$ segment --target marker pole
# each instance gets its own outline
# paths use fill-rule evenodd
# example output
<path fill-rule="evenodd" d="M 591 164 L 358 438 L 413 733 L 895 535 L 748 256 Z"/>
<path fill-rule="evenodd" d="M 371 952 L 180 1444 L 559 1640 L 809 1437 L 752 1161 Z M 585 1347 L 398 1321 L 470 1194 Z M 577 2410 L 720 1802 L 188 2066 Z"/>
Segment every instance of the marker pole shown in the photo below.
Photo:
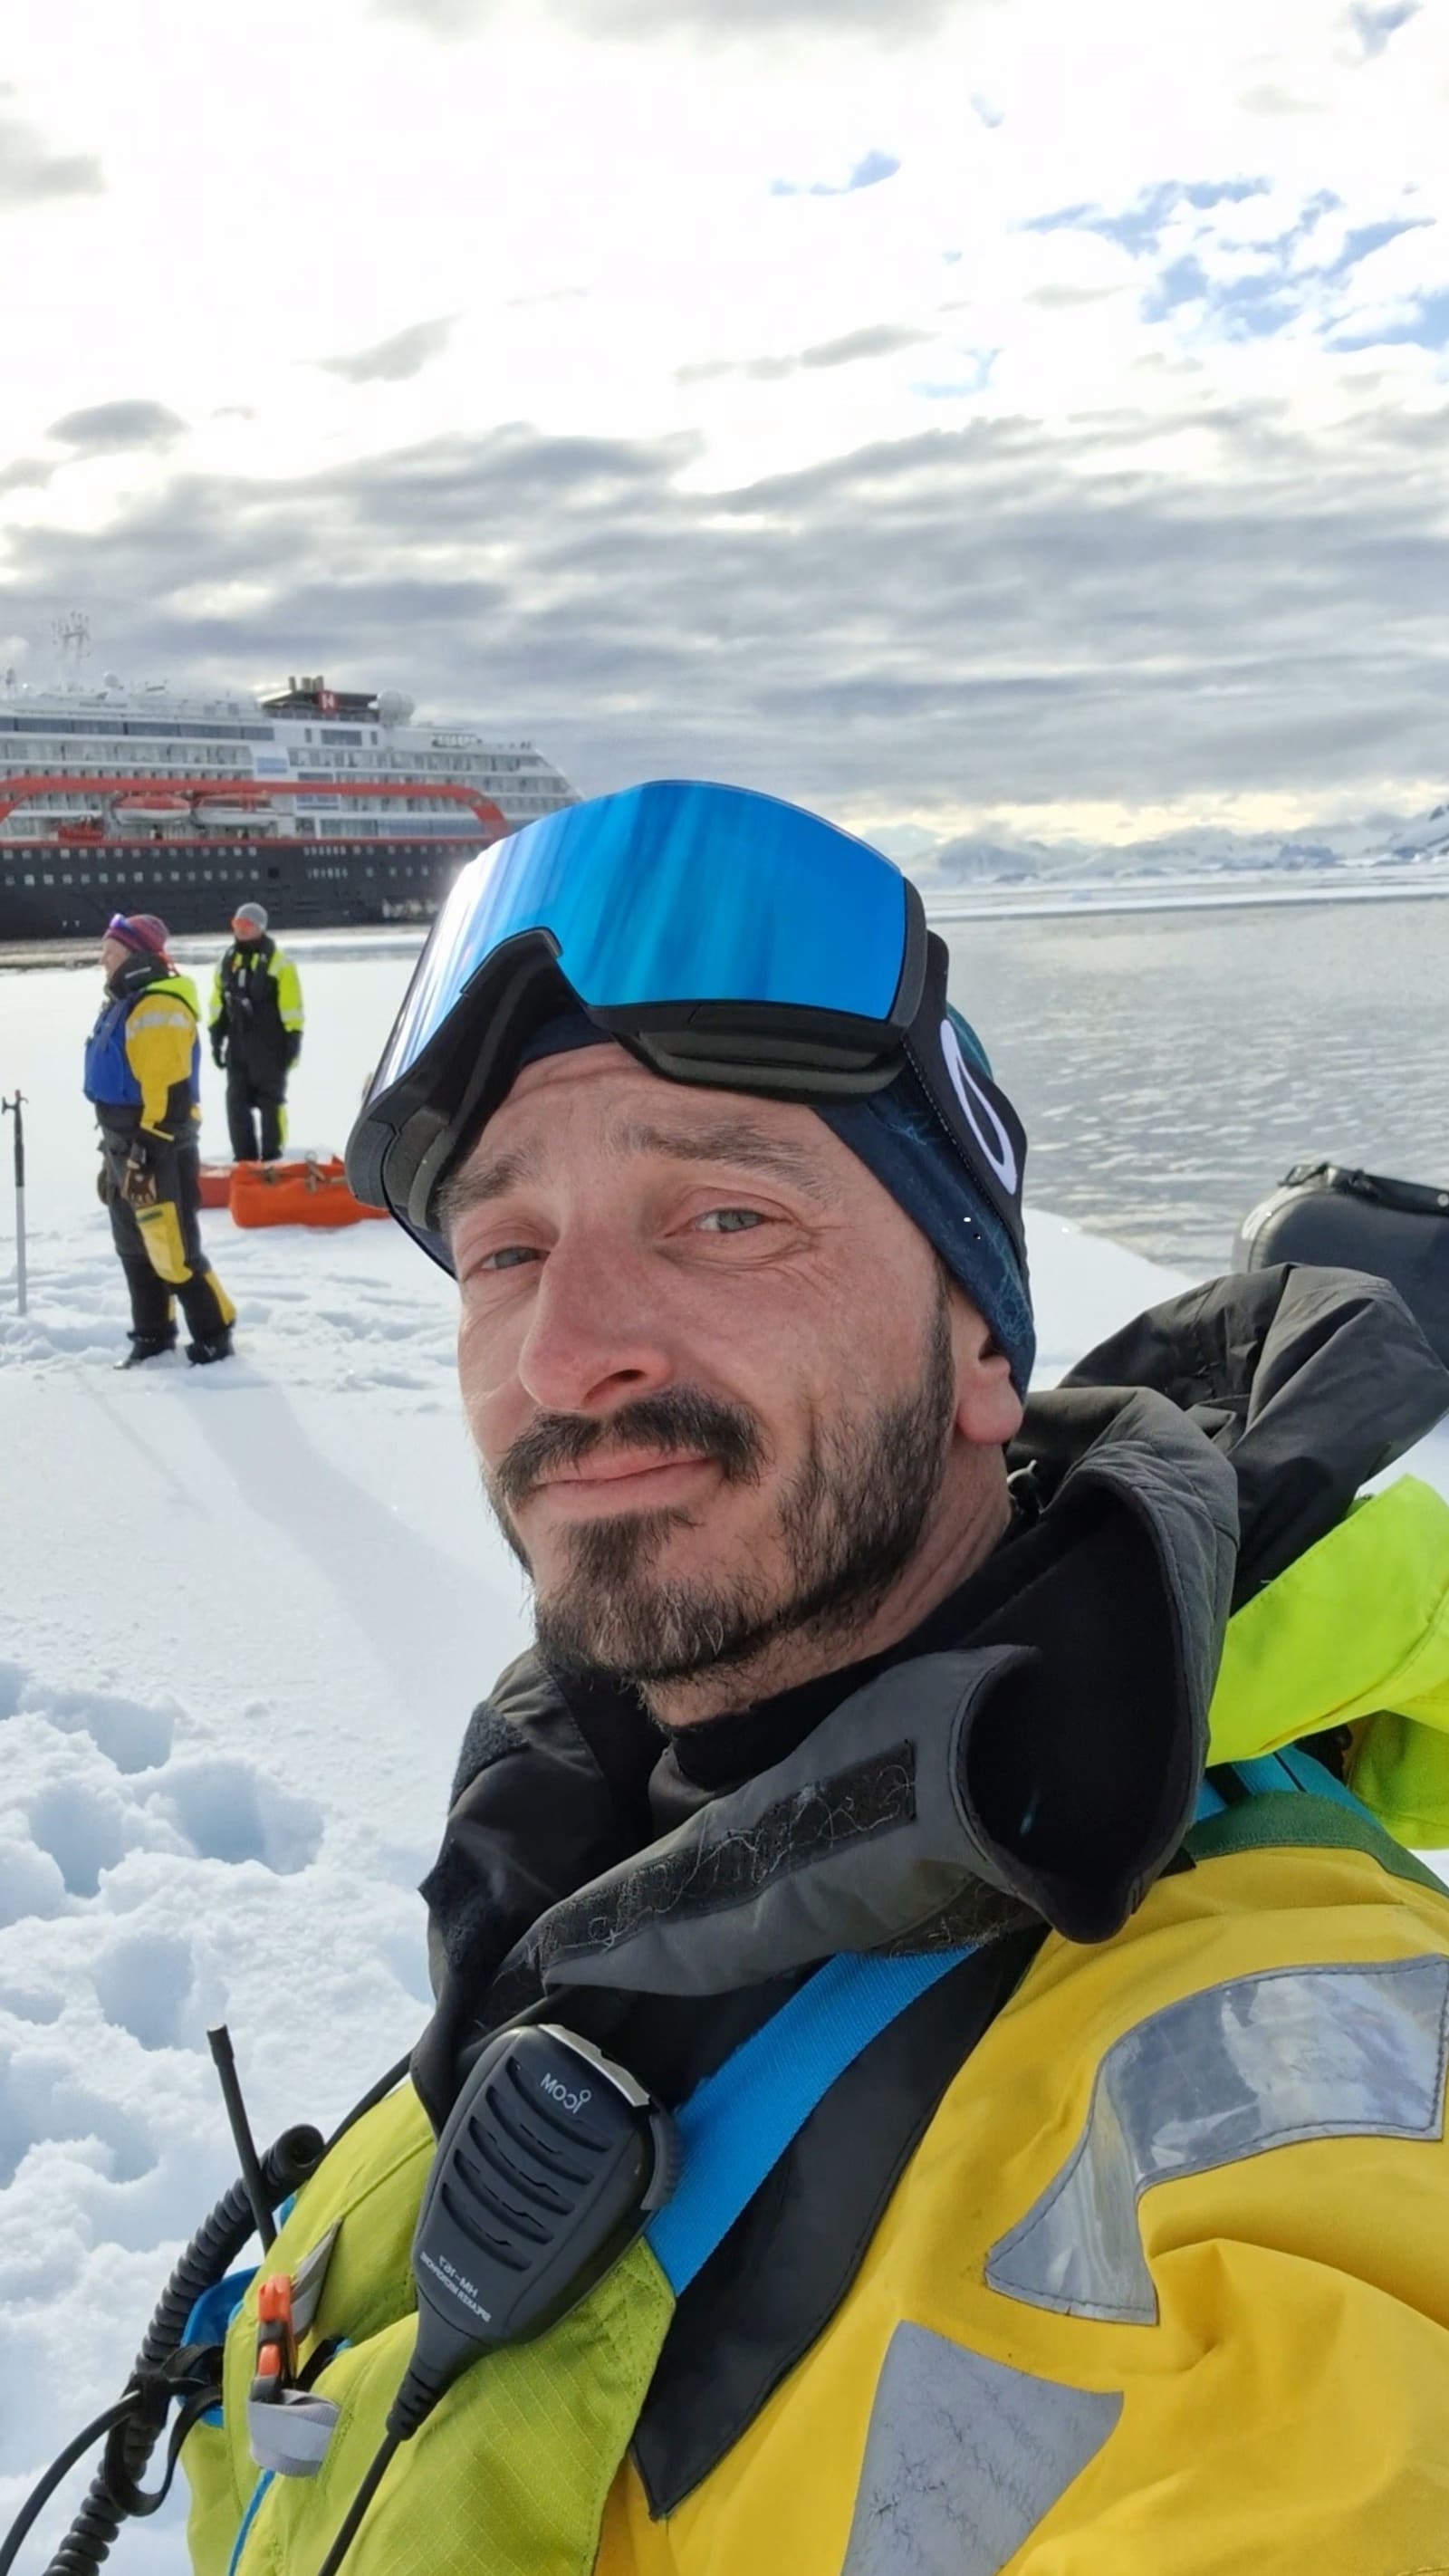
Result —
<path fill-rule="evenodd" d="M 16 1219 L 16 1267 L 17 1311 L 22 1318 L 27 1311 L 26 1227 L 25 1216 L 25 1166 L 23 1112 L 24 1096 L 18 1090 L 13 1098 L 0 1102 L 4 1112 L 13 1115 L 15 1122 L 13 1154 Z"/>

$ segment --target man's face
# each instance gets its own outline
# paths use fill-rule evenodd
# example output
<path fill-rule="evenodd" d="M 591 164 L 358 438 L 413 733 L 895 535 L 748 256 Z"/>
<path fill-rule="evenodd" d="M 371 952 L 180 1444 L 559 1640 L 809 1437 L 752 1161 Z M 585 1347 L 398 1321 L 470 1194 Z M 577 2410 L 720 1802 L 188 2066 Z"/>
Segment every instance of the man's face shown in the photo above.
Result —
<path fill-rule="evenodd" d="M 932 1249 L 863 1165 L 807 1108 L 665 1083 L 612 1045 L 552 1057 L 525 1070 L 446 1190 L 443 1210 L 461 1293 L 459 1375 L 493 1507 L 535 1584 L 540 1644 L 554 1664 L 662 1684 L 747 1660 L 780 1637 L 814 1628 L 850 1637 L 886 1596 L 928 1530 L 960 1432 L 962 1353 L 984 1341 L 979 1315 L 944 1285 Z M 1004 1440 L 1019 1411 L 998 1358 L 990 1376 Z"/>
<path fill-rule="evenodd" d="M 108 981 L 130 952 L 123 942 L 107 934 L 101 941 L 99 953 L 99 963 L 104 978 Z"/>

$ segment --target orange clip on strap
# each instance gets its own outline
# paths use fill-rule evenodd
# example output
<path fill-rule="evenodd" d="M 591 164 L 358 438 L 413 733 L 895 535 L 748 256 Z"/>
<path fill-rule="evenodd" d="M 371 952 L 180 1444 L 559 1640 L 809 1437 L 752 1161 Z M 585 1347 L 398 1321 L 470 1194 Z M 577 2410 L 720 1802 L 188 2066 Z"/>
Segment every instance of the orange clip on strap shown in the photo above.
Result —
<path fill-rule="evenodd" d="M 279 2273 L 267 2276 L 259 2285 L 257 2297 L 257 2340 L 252 2395 L 273 2399 L 294 2378 L 298 2361 L 294 2328 L 292 2283 L 289 2275 Z"/>

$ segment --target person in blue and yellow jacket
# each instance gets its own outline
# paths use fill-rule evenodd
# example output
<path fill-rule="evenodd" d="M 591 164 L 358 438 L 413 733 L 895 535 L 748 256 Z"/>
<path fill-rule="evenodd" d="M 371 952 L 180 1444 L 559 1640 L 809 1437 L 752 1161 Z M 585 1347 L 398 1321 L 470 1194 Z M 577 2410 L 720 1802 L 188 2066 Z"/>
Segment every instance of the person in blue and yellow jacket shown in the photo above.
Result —
<path fill-rule="evenodd" d="M 1449 1841 L 1449 1504 L 1411 1477 L 1362 1493 L 1446 1408 L 1449 1378 L 1383 1281 L 1294 1267 L 1210 1283 L 1147 1314 L 1027 1402 L 1035 1349 L 1020 1205 L 1025 1136 L 970 1029 L 946 1004 L 944 948 L 887 862 L 817 818 L 742 791 L 667 781 L 547 817 L 463 872 L 429 942 L 348 1151 L 351 1180 L 457 1275 L 461 1396 L 494 1511 L 534 1585 L 536 1641 L 473 1717 L 428 1898 L 436 2008 L 403 2081 L 362 2107 L 300 2190 L 268 2255 L 267 2317 L 247 2289 L 215 2351 L 223 2411 L 186 2434 L 196 2576 L 905 2576 L 1426 2576 L 1449 2569 L 1449 1893 L 1404 1843 Z M 675 2117 L 681 2157 L 670 2195 L 545 2333 L 474 2358 L 401 2442 L 384 2432 L 438 2262 L 408 2248 L 441 2133 L 461 2105 L 453 2208 L 481 2263 L 524 2277 L 564 2204 L 538 2183 L 531 2136 L 569 2173 L 589 2088 L 501 2086 L 496 2124 L 468 2110 L 500 2037 L 542 2023 L 600 2052 Z M 259 2371 L 282 2301 L 299 2340 Z"/>
<path fill-rule="evenodd" d="M 119 1365 L 125 1369 L 163 1355 L 177 1345 L 174 1303 L 179 1299 L 190 1333 L 185 1355 L 196 1365 L 230 1356 L 235 1309 L 206 1257 L 199 1232 L 199 1002 L 190 979 L 177 972 L 166 954 L 167 928 L 155 915 L 117 916 L 111 922 L 99 950 L 106 998 L 86 1046 L 84 1088 L 99 1120 L 102 1157 L 98 1193 L 109 1209 L 113 1238 L 126 1277 L 132 1312 L 130 1351 Z"/>

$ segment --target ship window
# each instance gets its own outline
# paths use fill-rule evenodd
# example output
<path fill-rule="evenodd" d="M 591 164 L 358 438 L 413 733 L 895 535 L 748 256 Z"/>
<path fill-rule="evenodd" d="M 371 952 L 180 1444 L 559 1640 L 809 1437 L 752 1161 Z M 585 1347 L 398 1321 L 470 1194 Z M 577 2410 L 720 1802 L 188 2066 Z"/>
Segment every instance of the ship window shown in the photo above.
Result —
<path fill-rule="evenodd" d="M 24 885 L 29 886 L 34 886 L 36 882 L 35 875 L 26 873 L 23 878 Z"/>
<path fill-rule="evenodd" d="M 72 878 L 70 874 L 64 874 L 61 879 L 61 883 L 66 886 L 72 885 Z"/>
<path fill-rule="evenodd" d="M 108 875 L 104 873 L 99 873 L 96 880 L 97 884 L 102 885 L 109 885 L 109 879 Z"/>
<path fill-rule="evenodd" d="M 44 874 L 41 881 L 47 886 L 53 886 L 55 881 L 53 874 Z"/>

